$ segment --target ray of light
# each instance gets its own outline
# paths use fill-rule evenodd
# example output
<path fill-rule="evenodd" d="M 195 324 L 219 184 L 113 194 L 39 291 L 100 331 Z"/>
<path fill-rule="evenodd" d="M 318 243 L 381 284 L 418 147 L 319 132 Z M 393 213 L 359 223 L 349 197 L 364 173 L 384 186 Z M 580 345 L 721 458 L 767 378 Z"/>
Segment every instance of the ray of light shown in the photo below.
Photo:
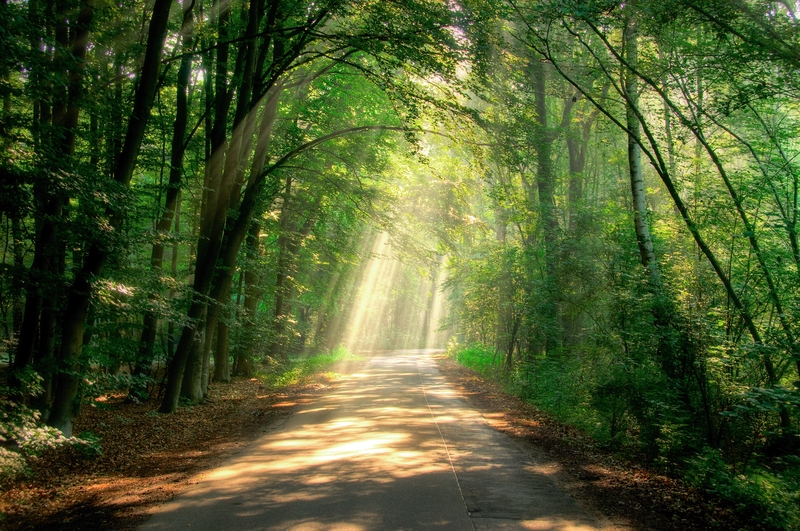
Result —
<path fill-rule="evenodd" d="M 444 330 L 440 330 L 442 318 L 446 315 L 446 297 L 443 296 L 442 287 L 446 281 L 448 276 L 448 271 L 446 267 L 447 259 L 447 255 L 440 255 L 438 260 L 439 264 L 434 282 L 433 291 L 431 298 L 430 307 L 428 312 L 429 320 L 427 324 L 425 341 L 424 345 L 426 349 L 439 348 L 444 348 L 448 333 Z"/>
<path fill-rule="evenodd" d="M 377 329 L 382 321 L 390 301 L 390 295 L 399 271 L 399 262 L 387 256 L 389 235 L 383 231 L 375 238 L 367 264 L 359 286 L 358 291 L 350 317 L 344 341 L 345 346 L 353 350 L 370 350 L 376 347 L 379 340 L 379 334 Z"/>

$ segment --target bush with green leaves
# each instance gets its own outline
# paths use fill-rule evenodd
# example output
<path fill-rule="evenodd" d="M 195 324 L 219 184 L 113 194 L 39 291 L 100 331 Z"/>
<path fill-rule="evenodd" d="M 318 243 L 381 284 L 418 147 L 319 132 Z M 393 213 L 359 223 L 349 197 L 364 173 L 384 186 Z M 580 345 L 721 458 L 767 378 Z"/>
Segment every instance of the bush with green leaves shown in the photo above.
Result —
<path fill-rule="evenodd" d="M 0 397 L 0 485 L 30 474 L 29 458 L 39 456 L 45 452 L 67 446 L 76 447 L 85 457 L 94 456 L 102 453 L 98 437 L 65 437 L 60 430 L 43 424 L 40 412 L 15 401 Z M 4 392 L 0 392 L 0 396 L 9 396 Z"/>
<path fill-rule="evenodd" d="M 451 357 L 455 358 L 461 365 L 472 369 L 484 376 L 491 376 L 497 374 L 500 369 L 500 364 L 502 361 L 489 347 L 481 343 L 476 342 L 468 345 L 462 345 L 452 338 L 447 347 L 447 354 Z"/>
<path fill-rule="evenodd" d="M 688 460 L 687 479 L 693 487 L 712 494 L 732 504 L 737 511 L 752 515 L 755 521 L 759 521 L 776 530 L 800 529 L 800 460 L 795 459 L 790 463 L 782 463 L 782 469 L 780 473 L 761 468 L 737 472 L 724 461 L 719 450 L 707 447 L 694 457 Z"/>
<path fill-rule="evenodd" d="M 1 400 L 0 405 L 2 412 L 0 419 L 0 482 L 10 481 L 29 472 L 27 461 L 28 457 L 40 455 L 44 450 L 61 447 L 69 441 L 59 430 L 40 424 L 40 413 L 16 402 L 8 400 Z"/>
<path fill-rule="evenodd" d="M 265 371 L 259 375 L 267 386 L 274 389 L 282 388 L 287 386 L 301 384 L 315 374 L 328 373 L 333 374 L 334 365 L 341 362 L 356 361 L 364 360 L 364 358 L 353 354 L 346 347 L 339 346 L 328 353 L 318 354 L 299 359 L 291 359 L 283 362 L 275 361 L 269 365 Z"/>

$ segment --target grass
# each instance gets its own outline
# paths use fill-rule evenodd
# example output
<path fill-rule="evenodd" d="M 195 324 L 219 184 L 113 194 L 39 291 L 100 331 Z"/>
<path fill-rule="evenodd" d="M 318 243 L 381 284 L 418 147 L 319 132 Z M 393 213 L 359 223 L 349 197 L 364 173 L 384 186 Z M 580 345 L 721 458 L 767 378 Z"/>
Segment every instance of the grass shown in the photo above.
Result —
<path fill-rule="evenodd" d="M 536 360 L 525 365 L 517 365 L 510 371 L 504 370 L 502 357 L 497 355 L 490 347 L 477 343 L 466 345 L 451 344 L 448 348 L 448 355 L 456 359 L 458 363 L 477 372 L 482 376 L 498 383 L 505 393 L 517 396 L 558 420 L 575 427 L 595 437 L 602 437 L 597 428 L 598 419 L 596 413 L 588 406 L 589 398 L 586 380 L 573 378 L 577 367 L 563 367 L 569 360 L 560 360 L 556 363 L 545 360 Z"/>
<path fill-rule="evenodd" d="M 271 365 L 265 372 L 257 374 L 266 386 L 272 389 L 278 389 L 290 386 L 306 384 L 320 377 L 330 380 L 338 379 L 339 375 L 335 370 L 335 366 L 341 363 L 362 361 L 366 358 L 354 354 L 344 347 L 340 346 L 328 353 L 313 354 L 307 357 L 291 359 Z"/>
<path fill-rule="evenodd" d="M 493 353 L 485 346 L 480 344 L 473 344 L 463 347 L 452 344 L 448 346 L 448 355 L 455 358 L 461 365 L 476 371 L 483 376 L 493 378 L 500 376 L 501 372 L 501 367 Z"/>

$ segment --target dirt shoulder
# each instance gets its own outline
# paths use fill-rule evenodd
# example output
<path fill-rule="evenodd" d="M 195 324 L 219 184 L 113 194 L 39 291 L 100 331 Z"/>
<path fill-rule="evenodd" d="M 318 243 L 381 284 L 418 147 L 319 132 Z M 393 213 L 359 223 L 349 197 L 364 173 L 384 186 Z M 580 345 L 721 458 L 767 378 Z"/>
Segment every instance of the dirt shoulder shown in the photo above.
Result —
<path fill-rule="evenodd" d="M 132 530 L 144 517 L 146 508 L 171 499 L 197 480 L 197 475 L 223 461 L 259 437 L 275 420 L 292 412 L 297 405 L 311 400 L 335 386 L 338 382 L 325 375 L 317 375 L 307 383 L 275 392 L 265 388 L 258 379 L 238 379 L 229 384 L 213 384 L 207 403 L 166 415 L 157 414 L 158 400 L 135 404 L 126 402 L 123 396 L 112 397 L 85 408 L 75 422 L 75 434 L 90 432 L 100 437 L 104 454 L 96 457 L 87 457 L 72 449 L 48 453 L 34 461 L 32 478 L 14 484 L 0 492 L 0 528 L 9 531 L 36 530 Z"/>
<path fill-rule="evenodd" d="M 710 529 L 738 530 L 757 529 L 732 507 L 727 507 L 690 488 L 680 481 L 655 472 L 600 447 L 592 440 L 576 430 L 556 422 L 520 399 L 502 392 L 497 385 L 484 379 L 475 372 L 460 365 L 451 358 L 442 355 L 437 358 L 441 372 L 463 395 L 471 405 L 478 409 L 492 426 L 511 437 L 568 492 L 590 511 L 607 519 L 617 528 L 640 531 L 706 531 Z"/>

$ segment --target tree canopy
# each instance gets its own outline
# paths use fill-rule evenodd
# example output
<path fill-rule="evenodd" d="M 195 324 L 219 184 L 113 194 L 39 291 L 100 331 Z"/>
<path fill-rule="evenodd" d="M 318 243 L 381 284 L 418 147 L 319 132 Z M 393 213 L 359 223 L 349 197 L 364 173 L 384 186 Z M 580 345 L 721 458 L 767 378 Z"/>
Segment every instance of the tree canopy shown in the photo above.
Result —
<path fill-rule="evenodd" d="M 795 3 L 777 1 L 639 0 L 623 3 L 590 0 L 320 1 L 268 0 L 98 1 L 7 0 L 0 3 L 0 221 L 4 226 L 0 284 L 0 353 L 7 364 L 3 403 L 37 410 L 46 424 L 69 437 L 81 404 L 113 391 L 135 400 L 158 400 L 162 414 L 208 397 L 209 383 L 253 376 L 264 363 L 335 349 L 443 348 L 500 377 L 511 390 L 591 435 L 729 499 L 757 507 L 756 514 L 777 529 L 797 524 L 800 433 L 800 245 L 798 241 L 800 34 Z"/>

